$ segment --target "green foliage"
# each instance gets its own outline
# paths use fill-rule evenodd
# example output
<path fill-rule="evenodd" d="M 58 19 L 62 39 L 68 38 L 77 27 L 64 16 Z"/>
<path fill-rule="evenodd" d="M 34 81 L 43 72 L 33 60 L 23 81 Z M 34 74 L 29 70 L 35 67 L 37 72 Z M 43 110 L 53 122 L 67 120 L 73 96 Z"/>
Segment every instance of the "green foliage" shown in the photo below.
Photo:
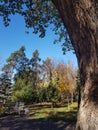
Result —
<path fill-rule="evenodd" d="M 57 88 L 57 87 L 51 84 L 48 86 L 48 87 L 40 89 L 38 92 L 38 96 L 39 102 L 54 102 L 55 103 L 59 101 L 60 99 L 60 93 Z"/>
<path fill-rule="evenodd" d="M 10 19 L 9 16 L 12 15 L 16 14 L 17 13 L 23 16 L 25 20 L 26 26 L 26 27 L 31 28 L 29 27 L 34 27 L 34 31 L 32 32 L 36 33 L 40 32 L 40 37 L 43 37 L 45 34 L 45 27 L 46 29 L 49 25 L 49 23 L 54 24 L 58 27 L 60 26 L 62 22 L 61 21 L 59 17 L 59 15 L 56 9 L 55 8 L 55 7 L 51 1 L 52 0 L 36 0 L 38 1 L 26 0 L 27 1 L 23 0 L 19 1 L 13 0 L 12 1 L 2 0 L 1 2 L 0 0 L 0 5 L 1 9 L 0 12 L 0 16 L 4 18 L 3 19 L 5 26 L 8 26 L 9 24 Z M 59 20 L 59 25 L 57 21 Z"/>
<path fill-rule="evenodd" d="M 25 54 L 25 47 L 22 46 L 20 49 L 14 52 L 8 57 L 6 61 L 7 61 L 7 64 L 3 66 L 5 67 L 2 68 L 2 70 L 7 72 L 8 73 L 10 78 L 14 77 L 13 76 L 13 73 L 16 71 L 20 73 L 22 75 L 20 72 L 22 71 L 23 73 L 23 69 L 24 71 L 28 63 L 28 59 Z"/>
<path fill-rule="evenodd" d="M 28 60 L 25 54 L 25 48 L 23 45 L 20 49 L 11 54 L 7 60 L 6 60 L 8 64 L 11 64 L 17 71 L 22 70 L 23 70 L 26 65 L 28 61 Z"/>
<path fill-rule="evenodd" d="M 46 30 L 51 24 L 51 28 L 58 37 L 59 38 L 55 40 L 54 43 L 61 42 L 62 40 L 62 50 L 63 50 L 65 54 L 65 52 L 70 50 L 73 49 L 72 45 L 69 38 L 68 34 L 65 28 L 64 27 L 63 23 L 61 19 L 57 9 L 55 7 L 53 3 L 53 0 L 20 0 L 19 1 L 13 0 L 10 1 L 6 0 L 1 0 L 0 3 L 0 15 L 3 19 L 4 25 L 7 26 L 8 26 L 11 19 L 10 20 L 10 16 L 15 15 L 13 14 L 18 14 L 23 16 L 25 21 L 26 27 L 29 28 L 33 28 L 33 33 L 37 34 L 38 32 L 39 36 L 39 37 L 43 38 L 45 36 Z"/>
<path fill-rule="evenodd" d="M 26 103 L 26 104 L 29 103 L 33 103 L 35 101 L 36 97 L 36 92 L 33 88 L 30 83 L 27 83 L 25 79 L 17 79 L 17 80 L 13 87 L 12 100 L 13 101 L 22 101 Z"/>
<path fill-rule="evenodd" d="M 39 74 L 40 76 L 40 71 L 41 67 L 39 63 L 40 63 L 41 59 L 40 57 L 39 59 L 39 54 L 38 50 L 35 50 L 33 53 L 32 59 L 31 57 L 29 64 L 30 62 L 31 73 L 30 71 L 31 75 L 30 80 L 32 84 L 32 87 L 33 85 L 34 89 L 38 89 L 39 87 L 39 85 L 38 85 L 40 81 L 40 77 Z"/>
<path fill-rule="evenodd" d="M 0 102 L 4 103 L 5 102 L 6 103 L 9 99 L 11 95 L 11 89 L 12 85 L 11 87 L 11 81 L 9 77 L 8 73 L 4 72 L 0 75 Z"/>
<path fill-rule="evenodd" d="M 70 93 L 70 96 L 72 92 L 72 98 L 73 100 L 74 89 L 75 91 L 75 86 L 74 82 L 71 81 L 72 77 L 74 77 L 74 72 L 73 74 L 74 69 L 69 66 L 69 70 L 66 66 L 66 64 L 62 63 L 64 64 L 59 63 L 58 65 L 54 63 L 55 62 L 50 59 L 52 58 L 47 58 L 44 62 L 43 60 L 43 64 L 40 63 L 41 59 L 39 58 L 39 54 L 38 50 L 36 50 L 34 51 L 32 56 L 29 60 L 26 56 L 24 51 L 25 49 L 26 48 L 22 47 L 20 49 L 12 53 L 7 60 L 7 64 L 3 67 L 3 71 L 7 74 L 8 79 L 13 82 L 11 99 L 13 100 L 11 101 L 22 101 L 26 103 L 41 102 L 50 102 L 55 103 L 62 100 L 60 99 L 66 99 L 67 94 Z M 5 80 L 8 81 L 5 77 L 4 76 L 2 80 L 4 84 L 6 84 Z M 63 94 L 62 92 L 60 88 L 63 88 Z M 65 75 L 70 74 L 68 77 Z M 8 86 L 8 82 L 7 81 L 7 84 Z"/>
<path fill-rule="evenodd" d="M 38 93 L 39 102 L 43 102 L 47 101 L 47 88 L 43 88 L 39 90 Z"/>
<path fill-rule="evenodd" d="M 23 88 L 24 94 L 24 98 L 23 96 L 24 101 L 26 104 L 35 102 L 36 100 L 37 102 L 37 92 L 34 90 L 30 84 L 29 84 Z"/>
<path fill-rule="evenodd" d="M 24 88 L 26 84 L 25 85 L 25 80 L 19 79 L 18 79 L 13 86 L 12 99 L 12 101 L 23 101 L 24 93 L 23 88 Z"/>
<path fill-rule="evenodd" d="M 60 93 L 56 86 L 55 86 L 51 84 L 50 83 L 47 89 L 47 101 L 50 102 L 58 102 L 60 98 Z"/>
<path fill-rule="evenodd" d="M 38 101 L 41 102 L 54 102 L 55 103 L 59 101 L 60 99 L 60 93 L 56 86 L 55 86 L 51 84 L 49 84 L 49 86 L 45 88 L 41 88 L 38 92 Z"/>

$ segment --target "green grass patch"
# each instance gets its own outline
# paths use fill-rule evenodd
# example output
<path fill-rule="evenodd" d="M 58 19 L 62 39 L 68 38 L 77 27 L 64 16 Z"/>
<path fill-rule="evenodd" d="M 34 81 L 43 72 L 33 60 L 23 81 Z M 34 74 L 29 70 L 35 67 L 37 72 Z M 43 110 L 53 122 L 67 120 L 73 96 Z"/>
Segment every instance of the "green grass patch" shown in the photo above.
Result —
<path fill-rule="evenodd" d="M 30 108 L 30 114 L 29 118 L 34 119 L 44 119 L 48 120 L 46 119 L 51 119 L 55 121 L 61 120 L 66 121 L 76 121 L 77 113 L 77 103 L 72 103 L 74 104 L 70 104 L 68 108 L 67 104 L 57 104 L 57 106 L 53 108 L 52 109 L 50 104 L 38 105 L 40 104 L 31 105 Z"/>

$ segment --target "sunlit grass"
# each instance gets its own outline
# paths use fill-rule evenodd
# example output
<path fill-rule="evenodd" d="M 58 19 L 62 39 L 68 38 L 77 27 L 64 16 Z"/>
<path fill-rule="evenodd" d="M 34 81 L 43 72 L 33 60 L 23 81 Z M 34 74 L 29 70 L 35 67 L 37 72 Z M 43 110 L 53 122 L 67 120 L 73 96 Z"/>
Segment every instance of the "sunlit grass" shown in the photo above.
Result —
<path fill-rule="evenodd" d="M 52 108 L 51 107 L 50 103 L 49 105 L 45 104 L 47 105 L 43 104 L 45 105 L 36 105 L 38 104 L 34 105 L 31 105 L 30 108 L 30 114 L 29 118 L 34 119 L 52 119 L 56 121 L 58 120 L 69 121 L 76 121 L 77 109 L 77 104 L 76 102 L 74 103 L 69 105 L 69 108 L 67 104 L 58 104 L 56 107 Z"/>

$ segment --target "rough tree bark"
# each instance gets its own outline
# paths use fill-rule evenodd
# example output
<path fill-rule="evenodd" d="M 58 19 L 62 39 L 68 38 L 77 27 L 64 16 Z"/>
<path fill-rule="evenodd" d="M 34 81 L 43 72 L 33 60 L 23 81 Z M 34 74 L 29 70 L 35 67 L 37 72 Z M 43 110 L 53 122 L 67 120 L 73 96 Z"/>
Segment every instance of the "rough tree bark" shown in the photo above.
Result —
<path fill-rule="evenodd" d="M 65 26 L 67 29 L 71 39 L 77 58 L 80 71 L 81 75 L 81 81 L 82 79 L 81 86 L 81 98 L 76 127 L 76 130 L 98 130 L 98 0 L 53 0 L 53 2 L 58 10 L 60 14 Z"/>

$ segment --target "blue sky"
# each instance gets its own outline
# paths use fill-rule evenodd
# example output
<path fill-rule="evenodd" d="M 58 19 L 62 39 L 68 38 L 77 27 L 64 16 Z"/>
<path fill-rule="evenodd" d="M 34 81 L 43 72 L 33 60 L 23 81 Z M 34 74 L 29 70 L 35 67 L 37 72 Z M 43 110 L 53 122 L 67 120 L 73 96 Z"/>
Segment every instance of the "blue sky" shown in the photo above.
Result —
<path fill-rule="evenodd" d="M 32 54 L 35 50 L 36 49 L 38 49 L 40 56 L 42 59 L 43 60 L 47 58 L 48 57 L 50 57 L 54 59 L 63 59 L 67 64 L 69 60 L 72 60 L 74 64 L 75 67 L 77 67 L 77 62 L 76 58 L 74 54 L 70 52 L 65 55 L 64 56 L 61 48 L 61 44 L 59 43 L 54 45 L 53 42 L 56 37 L 50 29 L 49 28 L 46 35 L 47 36 L 41 39 L 38 35 L 31 34 L 33 33 L 26 34 L 25 32 L 27 29 L 25 27 L 24 21 L 22 17 L 20 16 L 13 16 L 10 25 L 8 27 L 4 27 L 4 26 L 1 19 L 0 20 L 1 21 L 0 24 L 0 65 L 3 65 L 8 57 L 9 57 L 11 53 L 17 50 L 22 46 L 25 46 L 26 50 L 26 54 L 28 58 L 31 58 Z"/>

